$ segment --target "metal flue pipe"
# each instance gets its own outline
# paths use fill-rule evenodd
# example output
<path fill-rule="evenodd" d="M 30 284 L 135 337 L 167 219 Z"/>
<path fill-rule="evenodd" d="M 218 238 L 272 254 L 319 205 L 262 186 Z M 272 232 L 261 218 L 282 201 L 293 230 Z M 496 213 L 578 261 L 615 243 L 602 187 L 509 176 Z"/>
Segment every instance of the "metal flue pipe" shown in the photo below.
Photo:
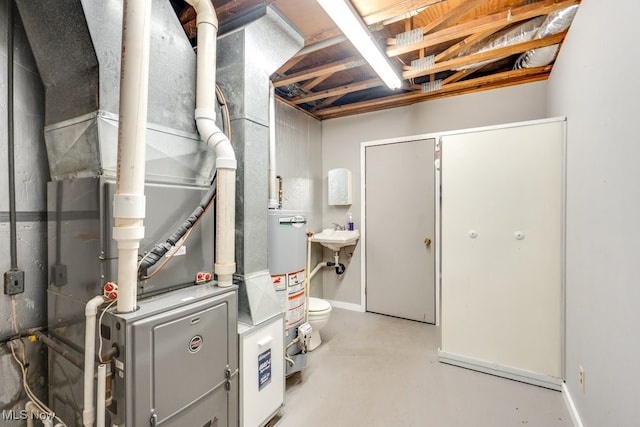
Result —
<path fill-rule="evenodd" d="M 119 312 L 131 312 L 136 309 L 137 299 L 137 268 L 139 244 L 144 236 L 145 199 L 144 188 L 147 115 L 150 35 L 152 0 L 124 0 L 123 19 L 118 144 L 117 176 L 116 189 L 113 202 L 114 221 L 113 236 L 118 245 L 118 278 L 119 296 L 116 307 Z"/>
<path fill-rule="evenodd" d="M 234 151 L 228 138 L 216 124 L 215 120 L 216 49 L 216 40 L 218 28 L 218 21 L 211 0 L 186 0 L 189 4 L 193 6 L 197 15 L 197 38 L 198 42 L 197 57 L 196 98 L 195 120 L 201 140 L 206 143 L 214 150 L 216 158 L 217 193 L 216 208 L 216 248 L 215 271 L 219 286 L 226 287 L 232 285 L 232 277 L 236 270 L 235 257 L 235 180 L 237 163 Z"/>

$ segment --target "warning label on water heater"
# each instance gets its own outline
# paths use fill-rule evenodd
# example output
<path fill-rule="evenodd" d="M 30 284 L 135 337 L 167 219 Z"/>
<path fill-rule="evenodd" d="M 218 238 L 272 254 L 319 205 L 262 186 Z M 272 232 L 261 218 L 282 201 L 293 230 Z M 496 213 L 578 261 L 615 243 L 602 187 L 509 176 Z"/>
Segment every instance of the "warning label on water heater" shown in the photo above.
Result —
<path fill-rule="evenodd" d="M 276 291 L 285 290 L 286 290 L 287 284 L 286 279 L 286 275 L 282 274 L 278 275 L 272 275 L 271 277 L 274 288 Z"/>
<path fill-rule="evenodd" d="M 286 322 L 288 328 L 299 325 L 299 324 L 303 323 L 305 316 L 305 295 L 304 290 L 294 295 L 289 295 L 288 300 L 288 308 Z"/>
<path fill-rule="evenodd" d="M 304 290 L 305 280 L 305 269 L 299 271 L 290 273 L 288 275 L 288 291 L 289 295 L 299 292 Z"/>
<path fill-rule="evenodd" d="M 271 350 L 270 348 L 258 355 L 258 390 L 261 390 L 271 382 Z"/>

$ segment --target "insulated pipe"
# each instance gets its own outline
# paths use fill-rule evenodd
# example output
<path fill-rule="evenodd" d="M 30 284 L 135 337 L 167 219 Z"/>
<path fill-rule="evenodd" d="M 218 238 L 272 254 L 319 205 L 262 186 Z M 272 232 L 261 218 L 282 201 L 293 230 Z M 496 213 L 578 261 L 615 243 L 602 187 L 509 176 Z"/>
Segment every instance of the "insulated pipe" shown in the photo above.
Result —
<path fill-rule="evenodd" d="M 97 372 L 98 372 L 97 381 L 97 418 L 96 427 L 105 427 L 105 417 L 106 387 L 106 364 L 99 364 Z"/>
<path fill-rule="evenodd" d="M 95 417 L 94 394 L 94 372 L 96 325 L 96 318 L 98 307 L 102 305 L 105 301 L 104 296 L 100 295 L 91 299 L 85 306 L 85 315 L 86 319 L 85 326 L 85 341 L 84 364 L 84 396 L 83 419 L 83 424 L 85 427 L 94 425 Z"/>
<path fill-rule="evenodd" d="M 36 332 L 35 334 L 36 338 L 54 351 L 59 354 L 79 369 L 83 369 L 83 361 L 79 354 L 75 352 L 71 352 L 61 344 L 41 332 Z"/>
<path fill-rule="evenodd" d="M 276 147 L 275 124 L 275 89 L 273 83 L 270 81 L 269 106 L 269 177 L 268 175 L 269 183 L 269 191 L 268 208 L 271 209 L 281 208 L 278 202 L 276 194 L 277 190 L 276 175 Z"/>
<path fill-rule="evenodd" d="M 232 277 L 236 270 L 235 257 L 235 179 L 237 163 L 233 149 L 229 140 L 216 124 L 215 120 L 216 50 L 216 39 L 218 27 L 218 21 L 211 0 L 186 0 L 194 8 L 197 15 L 197 38 L 198 42 L 195 121 L 202 141 L 206 143 L 214 150 L 216 158 L 217 193 L 216 210 L 216 250 L 215 271 L 219 287 L 229 287 L 232 283 Z"/>
<path fill-rule="evenodd" d="M 144 236 L 145 199 L 144 192 L 147 110 L 151 13 L 151 0 L 136 1 L 125 0 L 123 7 L 123 21 L 119 117 L 117 179 L 113 205 L 114 219 L 113 238 L 118 244 L 118 282 L 119 292 L 117 306 L 118 312 L 133 312 L 136 308 L 137 276 L 137 265 L 139 244 Z"/>

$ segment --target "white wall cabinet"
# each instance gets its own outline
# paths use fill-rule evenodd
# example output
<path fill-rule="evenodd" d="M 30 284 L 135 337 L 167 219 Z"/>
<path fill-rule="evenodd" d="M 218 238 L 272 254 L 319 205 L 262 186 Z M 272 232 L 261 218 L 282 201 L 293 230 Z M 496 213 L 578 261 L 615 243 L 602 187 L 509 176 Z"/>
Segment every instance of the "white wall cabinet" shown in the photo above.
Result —
<path fill-rule="evenodd" d="M 561 387 L 563 354 L 564 194 L 565 158 L 565 120 L 554 119 L 448 134 L 441 138 L 441 260 L 442 344 L 439 355 L 441 361 L 552 388 Z"/>

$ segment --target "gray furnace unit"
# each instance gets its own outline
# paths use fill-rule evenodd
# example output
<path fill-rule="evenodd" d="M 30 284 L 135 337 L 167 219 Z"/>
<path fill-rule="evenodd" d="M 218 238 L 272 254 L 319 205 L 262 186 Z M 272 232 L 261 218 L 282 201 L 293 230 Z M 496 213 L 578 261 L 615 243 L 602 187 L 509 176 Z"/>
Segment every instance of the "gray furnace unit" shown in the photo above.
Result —
<path fill-rule="evenodd" d="M 202 285 L 168 293 L 142 301 L 138 311 L 125 314 L 109 313 L 102 325 L 102 336 L 110 338 L 105 341 L 106 349 L 116 344 L 120 350 L 114 364 L 114 401 L 118 403 L 108 407 L 113 425 L 140 426 L 234 426 L 238 424 L 237 413 L 238 368 L 236 319 L 237 311 L 237 293 L 211 285 Z"/>

